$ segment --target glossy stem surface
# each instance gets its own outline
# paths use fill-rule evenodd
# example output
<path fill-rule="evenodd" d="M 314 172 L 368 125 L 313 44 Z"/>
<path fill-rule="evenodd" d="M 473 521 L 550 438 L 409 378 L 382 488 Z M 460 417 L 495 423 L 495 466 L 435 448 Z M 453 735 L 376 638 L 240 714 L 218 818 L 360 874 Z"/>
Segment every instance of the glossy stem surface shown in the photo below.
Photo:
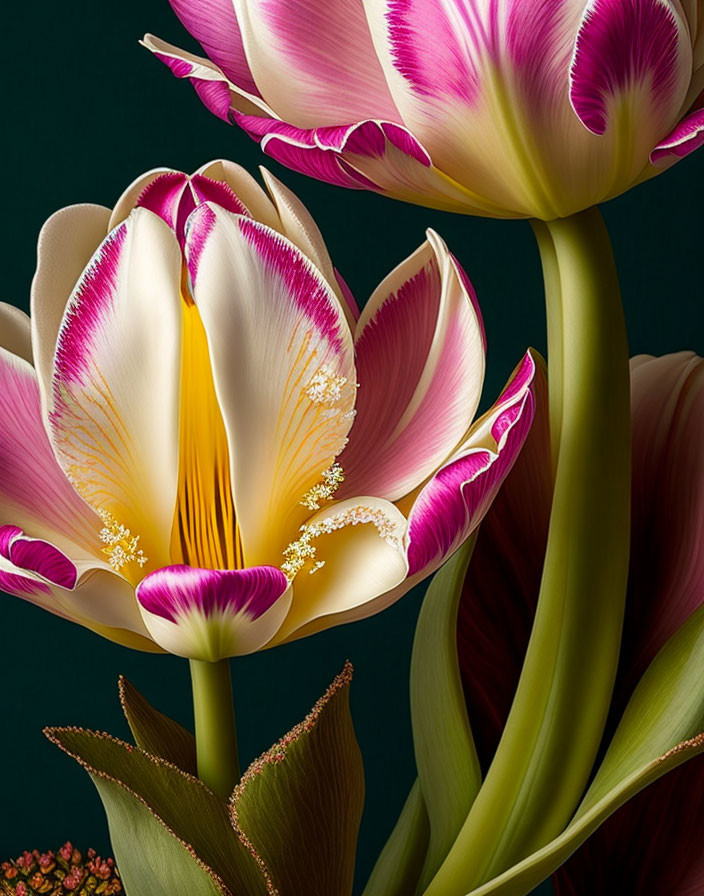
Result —
<path fill-rule="evenodd" d="M 212 790 L 224 799 L 228 799 L 240 777 L 239 763 L 230 662 L 226 659 L 213 663 L 190 659 L 194 712 L 198 776 Z"/>
<path fill-rule="evenodd" d="M 547 303 L 559 301 L 559 312 L 549 310 L 549 352 L 559 358 L 550 368 L 551 413 L 558 416 L 555 485 L 546 555 L 536 616 L 518 687 L 501 741 L 483 785 L 448 856 L 425 892 L 427 896 L 463 896 L 549 842 L 564 829 L 584 792 L 602 737 L 617 668 L 626 590 L 630 529 L 630 402 L 628 345 L 617 275 L 609 238 L 598 209 L 591 209 L 569 218 L 547 223 L 539 248 L 550 253 L 543 263 L 553 282 L 547 286 Z"/>

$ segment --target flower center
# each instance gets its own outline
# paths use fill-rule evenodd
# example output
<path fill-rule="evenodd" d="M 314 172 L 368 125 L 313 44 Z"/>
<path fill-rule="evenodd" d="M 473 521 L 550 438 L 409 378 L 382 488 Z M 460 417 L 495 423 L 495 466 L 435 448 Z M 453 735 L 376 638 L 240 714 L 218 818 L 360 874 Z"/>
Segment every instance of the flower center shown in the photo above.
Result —
<path fill-rule="evenodd" d="M 179 448 L 180 452 L 177 500 L 171 539 L 171 562 L 209 569 L 238 569 L 244 566 L 241 541 L 236 519 L 231 483 L 229 450 L 223 419 L 216 396 L 206 334 L 198 310 L 184 288 Z"/>

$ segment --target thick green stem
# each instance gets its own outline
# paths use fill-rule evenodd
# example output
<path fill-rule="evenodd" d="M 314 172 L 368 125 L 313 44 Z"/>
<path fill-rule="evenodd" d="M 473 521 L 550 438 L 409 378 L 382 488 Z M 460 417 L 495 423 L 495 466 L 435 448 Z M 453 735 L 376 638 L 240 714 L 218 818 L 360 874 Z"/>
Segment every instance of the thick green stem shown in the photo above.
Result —
<path fill-rule="evenodd" d="M 213 663 L 190 660 L 193 696 L 198 777 L 223 799 L 228 799 L 240 777 L 232 684 L 229 659 Z"/>
<path fill-rule="evenodd" d="M 572 815 L 588 780 L 603 732 L 617 665 L 625 598 L 629 547 L 630 487 L 630 430 L 628 347 L 618 282 L 608 235 L 598 211 L 594 209 L 547 224 L 559 271 L 560 289 L 547 289 L 561 304 L 560 326 L 550 328 L 550 352 L 562 350 L 561 381 L 548 383 L 560 411 L 559 449 L 549 535 L 536 617 L 515 699 L 491 768 L 450 853 L 426 891 L 426 896 L 463 896 L 559 835 Z"/>

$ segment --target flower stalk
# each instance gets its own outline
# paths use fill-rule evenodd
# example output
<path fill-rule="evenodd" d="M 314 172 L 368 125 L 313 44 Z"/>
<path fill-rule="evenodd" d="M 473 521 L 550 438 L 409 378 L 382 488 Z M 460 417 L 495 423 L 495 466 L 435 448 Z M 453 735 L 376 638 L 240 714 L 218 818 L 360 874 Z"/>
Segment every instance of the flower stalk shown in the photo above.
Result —
<path fill-rule="evenodd" d="M 190 659 L 193 698 L 198 777 L 220 797 L 228 799 L 240 777 L 239 761 L 230 665 L 229 660 L 223 660 L 213 663 Z"/>
<path fill-rule="evenodd" d="M 550 368 L 551 413 L 558 416 L 555 484 L 547 551 L 534 626 L 514 702 L 491 768 L 452 850 L 426 892 L 426 896 L 461 896 L 547 843 L 565 827 L 583 792 L 602 737 L 616 672 L 625 599 L 629 548 L 630 506 L 630 425 L 628 345 L 616 270 L 608 236 L 599 212 L 592 209 L 569 218 L 548 223 L 539 240 L 548 281 L 549 354 L 558 360 Z"/>

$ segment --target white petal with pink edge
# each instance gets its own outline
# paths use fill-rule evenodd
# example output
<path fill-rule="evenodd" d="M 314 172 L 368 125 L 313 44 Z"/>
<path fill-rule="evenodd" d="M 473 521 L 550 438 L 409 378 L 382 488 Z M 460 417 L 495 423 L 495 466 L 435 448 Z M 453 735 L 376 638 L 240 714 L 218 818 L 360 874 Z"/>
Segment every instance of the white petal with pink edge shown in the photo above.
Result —
<path fill-rule="evenodd" d="M 272 202 L 260 185 L 243 167 L 225 159 L 217 159 L 207 163 L 199 168 L 197 173 L 216 181 L 225 182 L 244 205 L 251 216 L 256 220 L 276 230 L 281 230 L 281 224 L 277 211 Z"/>
<path fill-rule="evenodd" d="M 339 459 L 346 477 L 339 494 L 345 497 L 355 494 L 373 494 L 394 502 L 416 488 L 455 450 L 470 427 L 481 396 L 485 367 L 485 345 L 483 327 L 473 287 L 438 235 L 429 230 L 427 242 L 383 281 L 366 305 L 358 322 L 355 344 L 358 381 L 357 413 L 347 447 Z"/>
<path fill-rule="evenodd" d="M 139 580 L 139 565 L 160 566 L 167 562 L 177 489 L 181 321 L 181 253 L 173 232 L 158 216 L 144 209 L 137 209 L 105 239 L 84 273 L 67 306 L 58 339 L 50 406 L 50 437 L 61 467 L 84 500 L 102 516 L 114 568 Z"/>
<path fill-rule="evenodd" d="M 100 520 L 73 489 L 56 460 L 42 418 L 36 373 L 29 363 L 1 348 L 0 350 L 0 493 L 0 523 L 11 523 L 39 538 L 48 540 L 75 559 L 101 558 Z"/>
<path fill-rule="evenodd" d="M 258 566 L 274 562 L 299 526 L 310 513 L 307 496 L 328 472 L 344 444 L 351 424 L 356 388 L 352 338 L 339 301 L 316 267 L 288 240 L 263 225 L 207 204 L 194 211 L 187 236 L 186 254 L 193 295 L 208 337 L 215 386 L 228 438 L 236 512 L 247 566 Z"/>
<path fill-rule="evenodd" d="M 369 117 L 396 119 L 398 115 L 372 44 L 362 0 L 291 0 L 271 3 L 266 0 L 233 0 L 248 60 L 260 93 L 280 117 L 300 127 L 336 125 Z"/>
<path fill-rule="evenodd" d="M 337 624 L 337 616 L 345 616 L 345 621 L 364 618 L 371 613 L 370 606 L 379 596 L 397 587 L 408 575 L 408 566 L 404 542 L 408 521 L 392 503 L 374 497 L 357 497 L 334 504 L 319 512 L 302 527 L 297 538 L 286 551 L 283 569 L 293 580 L 293 598 L 290 612 L 273 643 L 291 640 Z"/>
<path fill-rule="evenodd" d="M 37 266 L 31 289 L 31 320 L 34 363 L 37 372 L 44 413 L 49 394 L 58 332 L 68 300 L 85 267 L 108 232 L 109 209 L 100 206 L 87 204 L 67 207 L 58 211 L 47 220 L 41 229 L 37 251 Z"/>
<path fill-rule="evenodd" d="M 29 316 L 20 309 L 0 301 L 0 347 L 32 364 L 31 325 Z"/>
<path fill-rule="evenodd" d="M 532 423 L 534 407 L 532 387 L 536 363 L 529 351 L 524 357 L 498 401 L 476 425 L 466 442 L 421 490 L 412 507 L 409 517 L 409 537 L 408 554 L 410 575 L 428 575 L 453 553 L 480 523 L 521 449 Z"/>
<path fill-rule="evenodd" d="M 145 624 L 154 640 L 170 653 L 201 661 L 214 662 L 224 658 L 251 653 L 263 647 L 275 634 L 289 610 L 291 599 L 290 585 L 281 570 L 271 567 L 259 567 L 236 570 L 212 570 L 181 566 L 172 566 L 154 571 L 137 586 L 137 597 Z"/>

